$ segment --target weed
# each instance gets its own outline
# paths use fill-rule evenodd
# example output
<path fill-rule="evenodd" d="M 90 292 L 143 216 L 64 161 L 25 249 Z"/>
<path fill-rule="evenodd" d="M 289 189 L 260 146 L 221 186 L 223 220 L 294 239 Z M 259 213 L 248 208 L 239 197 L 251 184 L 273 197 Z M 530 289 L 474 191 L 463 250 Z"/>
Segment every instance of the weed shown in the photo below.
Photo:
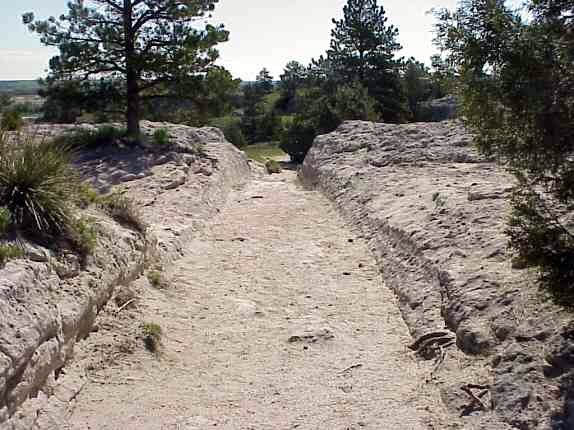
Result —
<path fill-rule="evenodd" d="M 80 184 L 77 190 L 76 199 L 76 203 L 80 208 L 84 209 L 92 205 L 99 204 L 102 198 L 101 194 L 88 183 L 85 182 Z"/>
<path fill-rule="evenodd" d="M 8 231 L 12 222 L 12 220 L 10 212 L 6 207 L 0 207 L 0 236 L 1 236 L 5 235 Z"/>
<path fill-rule="evenodd" d="M 167 285 L 166 284 L 165 280 L 162 275 L 162 272 L 158 270 L 152 270 L 147 273 L 147 277 L 150 284 L 151 285 L 155 288 L 163 288 Z"/>
<path fill-rule="evenodd" d="M 69 234 L 74 247 L 83 258 L 93 253 L 97 245 L 97 231 L 96 231 L 93 218 L 81 217 L 73 222 Z"/>
<path fill-rule="evenodd" d="M 111 217 L 121 224 L 129 227 L 141 233 L 145 233 L 146 229 L 146 226 L 142 219 L 141 215 L 138 209 L 131 199 L 130 199 L 123 193 L 116 192 L 101 198 L 100 205 Z"/>
<path fill-rule="evenodd" d="M 3 112 L 2 119 L 0 123 L 0 129 L 8 131 L 18 131 L 22 128 L 23 124 L 23 120 L 21 115 L 19 111 L 13 110 L 9 110 L 11 111 Z"/>
<path fill-rule="evenodd" d="M 94 130 L 89 130 L 81 129 L 55 139 L 57 143 L 73 149 L 96 149 L 101 147 L 115 144 L 120 140 L 126 138 L 128 132 L 124 129 L 119 129 L 112 126 L 104 126 Z"/>
<path fill-rule="evenodd" d="M 155 131 L 153 135 L 153 141 L 155 145 L 161 146 L 165 146 L 169 145 L 170 141 L 169 138 L 169 134 L 167 130 L 163 128 L 155 130 Z"/>
<path fill-rule="evenodd" d="M 4 265 L 8 261 L 13 259 L 20 258 L 24 256 L 24 252 L 19 246 L 14 245 L 0 244 L 0 265 Z"/>
<path fill-rule="evenodd" d="M 161 349 L 162 334 L 162 329 L 160 325 L 154 322 L 143 323 L 142 330 L 144 338 L 144 343 L 147 350 L 155 354 L 159 353 Z"/>

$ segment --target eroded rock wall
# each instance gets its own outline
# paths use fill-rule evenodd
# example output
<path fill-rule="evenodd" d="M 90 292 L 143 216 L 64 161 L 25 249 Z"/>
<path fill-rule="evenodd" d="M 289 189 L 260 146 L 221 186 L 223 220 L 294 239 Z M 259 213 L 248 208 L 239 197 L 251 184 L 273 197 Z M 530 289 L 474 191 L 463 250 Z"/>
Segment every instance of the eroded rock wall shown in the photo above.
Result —
<path fill-rule="evenodd" d="M 504 231 L 509 210 L 508 198 L 513 185 L 512 177 L 491 161 L 479 156 L 472 145 L 472 136 L 458 122 L 422 123 L 403 125 L 378 124 L 354 121 L 345 123 L 335 132 L 317 138 L 302 168 L 301 175 L 304 181 L 323 190 L 347 218 L 368 239 L 380 265 L 385 281 L 399 297 L 403 315 L 415 339 L 436 331 L 451 331 L 456 337 L 456 348 L 447 350 L 445 365 L 440 363 L 439 380 L 443 388 L 443 401 L 454 414 L 468 418 L 468 428 L 504 428 L 495 422 L 500 418 L 513 429 L 549 428 L 551 422 L 559 428 L 569 428 L 563 406 L 570 396 L 565 393 L 572 361 L 562 361 L 556 370 L 557 377 L 548 377 L 548 357 L 555 355 L 564 358 L 569 315 L 546 299 L 537 288 L 535 274 L 530 271 L 513 269 Z M 490 400 L 485 400 L 486 409 L 460 389 L 468 383 L 488 387 Z M 491 403 L 496 414 L 489 412 Z"/>
<path fill-rule="evenodd" d="M 71 255 L 63 259 L 49 250 L 30 245 L 26 259 L 10 262 L 0 270 L 0 429 L 32 429 L 37 418 L 34 413 L 52 393 L 52 386 L 67 361 L 72 358 L 75 343 L 89 335 L 97 315 L 112 295 L 116 286 L 128 283 L 141 275 L 150 261 L 166 264 L 178 257 L 193 234 L 210 217 L 216 214 L 233 187 L 241 186 L 249 178 L 250 170 L 244 154 L 226 141 L 218 129 L 198 129 L 167 124 L 143 123 L 143 131 L 151 136 L 156 128 L 166 128 L 174 145 L 164 150 L 156 148 L 112 148 L 96 151 L 86 151 L 79 154 L 75 164 L 84 177 L 102 190 L 123 189 L 136 201 L 148 226 L 146 236 L 121 226 L 97 210 L 91 209 L 85 214 L 95 218 L 98 232 L 98 245 L 86 268 L 80 268 L 78 261 Z M 73 126 L 43 126 L 35 130 L 36 136 L 51 136 L 77 128 Z M 18 410 L 24 402 L 37 404 L 28 406 L 25 413 Z"/>

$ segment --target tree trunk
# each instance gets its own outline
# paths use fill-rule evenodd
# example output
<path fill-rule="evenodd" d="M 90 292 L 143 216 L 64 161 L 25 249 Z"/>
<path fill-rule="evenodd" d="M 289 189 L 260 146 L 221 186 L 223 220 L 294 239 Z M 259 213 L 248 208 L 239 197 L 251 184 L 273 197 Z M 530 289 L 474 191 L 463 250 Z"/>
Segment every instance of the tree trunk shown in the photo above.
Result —
<path fill-rule="evenodd" d="M 124 0 L 123 16 L 124 22 L 124 34 L 126 65 L 126 79 L 127 101 L 126 119 L 128 136 L 136 139 L 140 137 L 140 110 L 139 75 L 135 65 L 135 33 L 133 27 L 133 14 L 131 0 Z"/>
<path fill-rule="evenodd" d="M 140 98 L 137 74 L 129 69 L 126 77 L 127 81 L 127 108 L 126 115 L 128 136 L 135 138 L 139 138 L 140 134 Z"/>

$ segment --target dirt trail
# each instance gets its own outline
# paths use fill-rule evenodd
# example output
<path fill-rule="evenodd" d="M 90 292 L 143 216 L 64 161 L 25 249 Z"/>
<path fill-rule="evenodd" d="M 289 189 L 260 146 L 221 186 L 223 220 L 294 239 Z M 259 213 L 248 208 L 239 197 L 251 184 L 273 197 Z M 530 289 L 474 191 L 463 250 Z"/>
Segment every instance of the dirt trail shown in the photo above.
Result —
<path fill-rule="evenodd" d="M 279 175 L 258 178 L 233 196 L 228 205 L 189 247 L 189 253 L 175 266 L 171 287 L 166 290 L 153 290 L 140 305 L 146 320 L 159 323 L 165 332 L 163 357 L 159 360 L 143 350 L 129 356 L 119 365 L 98 372 L 77 398 L 66 429 L 254 429 L 321 429 L 330 430 L 447 428 L 431 424 L 430 413 L 436 417 L 439 405 L 425 380 L 430 370 L 419 367 L 407 346 L 411 341 L 392 294 L 384 285 L 365 243 L 347 228 L 326 199 L 317 192 L 302 190 L 294 172 L 287 171 Z"/>

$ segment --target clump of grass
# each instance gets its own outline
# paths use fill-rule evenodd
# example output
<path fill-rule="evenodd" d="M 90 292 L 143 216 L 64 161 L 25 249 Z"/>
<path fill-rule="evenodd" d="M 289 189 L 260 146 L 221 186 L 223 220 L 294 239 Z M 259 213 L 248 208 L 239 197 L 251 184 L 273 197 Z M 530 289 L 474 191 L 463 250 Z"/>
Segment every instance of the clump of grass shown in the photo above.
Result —
<path fill-rule="evenodd" d="M 82 217 L 75 220 L 72 224 L 69 233 L 70 239 L 72 242 L 73 246 L 80 255 L 80 256 L 85 257 L 93 253 L 97 245 L 97 233 L 93 218 Z"/>
<path fill-rule="evenodd" d="M 5 137 L 0 136 L 0 206 L 4 207 L 9 211 L 13 224 L 20 229 L 35 236 L 53 236 L 67 231 L 72 221 L 70 205 L 78 185 L 77 176 L 70 165 L 71 153 L 63 147 L 48 143 L 35 141 L 32 137 L 21 137 L 19 141 L 13 144 L 8 144 Z"/>
<path fill-rule="evenodd" d="M 16 110 L 10 110 L 2 113 L 2 118 L 0 124 L 0 129 L 7 131 L 19 131 L 23 126 L 23 119 L 21 113 Z"/>
<path fill-rule="evenodd" d="M 10 212 L 6 207 L 0 207 L 0 236 L 4 236 L 8 231 L 12 223 L 12 220 Z"/>
<path fill-rule="evenodd" d="M 265 164 L 266 171 L 270 174 L 278 174 L 282 172 L 282 169 L 280 163 L 275 160 L 267 160 Z"/>
<path fill-rule="evenodd" d="M 162 128 L 155 130 L 155 131 L 153 135 L 153 141 L 155 145 L 161 146 L 165 146 L 169 145 L 170 141 L 169 138 L 169 134 L 167 130 L 163 128 Z"/>
<path fill-rule="evenodd" d="M 95 205 L 101 202 L 102 198 L 101 194 L 88 183 L 84 182 L 85 183 L 81 183 L 77 189 L 76 198 L 76 203 L 80 208 L 84 209 L 92 205 Z"/>
<path fill-rule="evenodd" d="M 167 283 L 161 271 L 159 270 L 152 270 L 147 273 L 147 278 L 151 286 L 155 288 L 162 289 L 167 287 Z"/>
<path fill-rule="evenodd" d="M 57 143 L 75 149 L 95 149 L 106 146 L 116 144 L 123 139 L 127 138 L 127 130 L 116 128 L 112 126 L 104 126 L 94 130 L 81 129 L 55 139 Z"/>
<path fill-rule="evenodd" d="M 147 227 L 143 220 L 139 210 L 132 200 L 122 193 L 117 192 L 101 198 L 100 203 L 101 207 L 115 220 L 119 223 L 135 230 L 141 233 L 145 233 Z"/>
<path fill-rule="evenodd" d="M 143 337 L 145 346 L 147 350 L 155 354 L 159 353 L 161 349 L 162 343 L 162 335 L 163 335 L 161 326 L 159 324 L 152 322 L 148 322 L 143 324 L 142 329 Z"/>
<path fill-rule="evenodd" d="M 0 266 L 5 265 L 7 261 L 14 259 L 21 258 L 24 256 L 24 251 L 19 246 L 6 244 L 0 244 Z"/>

